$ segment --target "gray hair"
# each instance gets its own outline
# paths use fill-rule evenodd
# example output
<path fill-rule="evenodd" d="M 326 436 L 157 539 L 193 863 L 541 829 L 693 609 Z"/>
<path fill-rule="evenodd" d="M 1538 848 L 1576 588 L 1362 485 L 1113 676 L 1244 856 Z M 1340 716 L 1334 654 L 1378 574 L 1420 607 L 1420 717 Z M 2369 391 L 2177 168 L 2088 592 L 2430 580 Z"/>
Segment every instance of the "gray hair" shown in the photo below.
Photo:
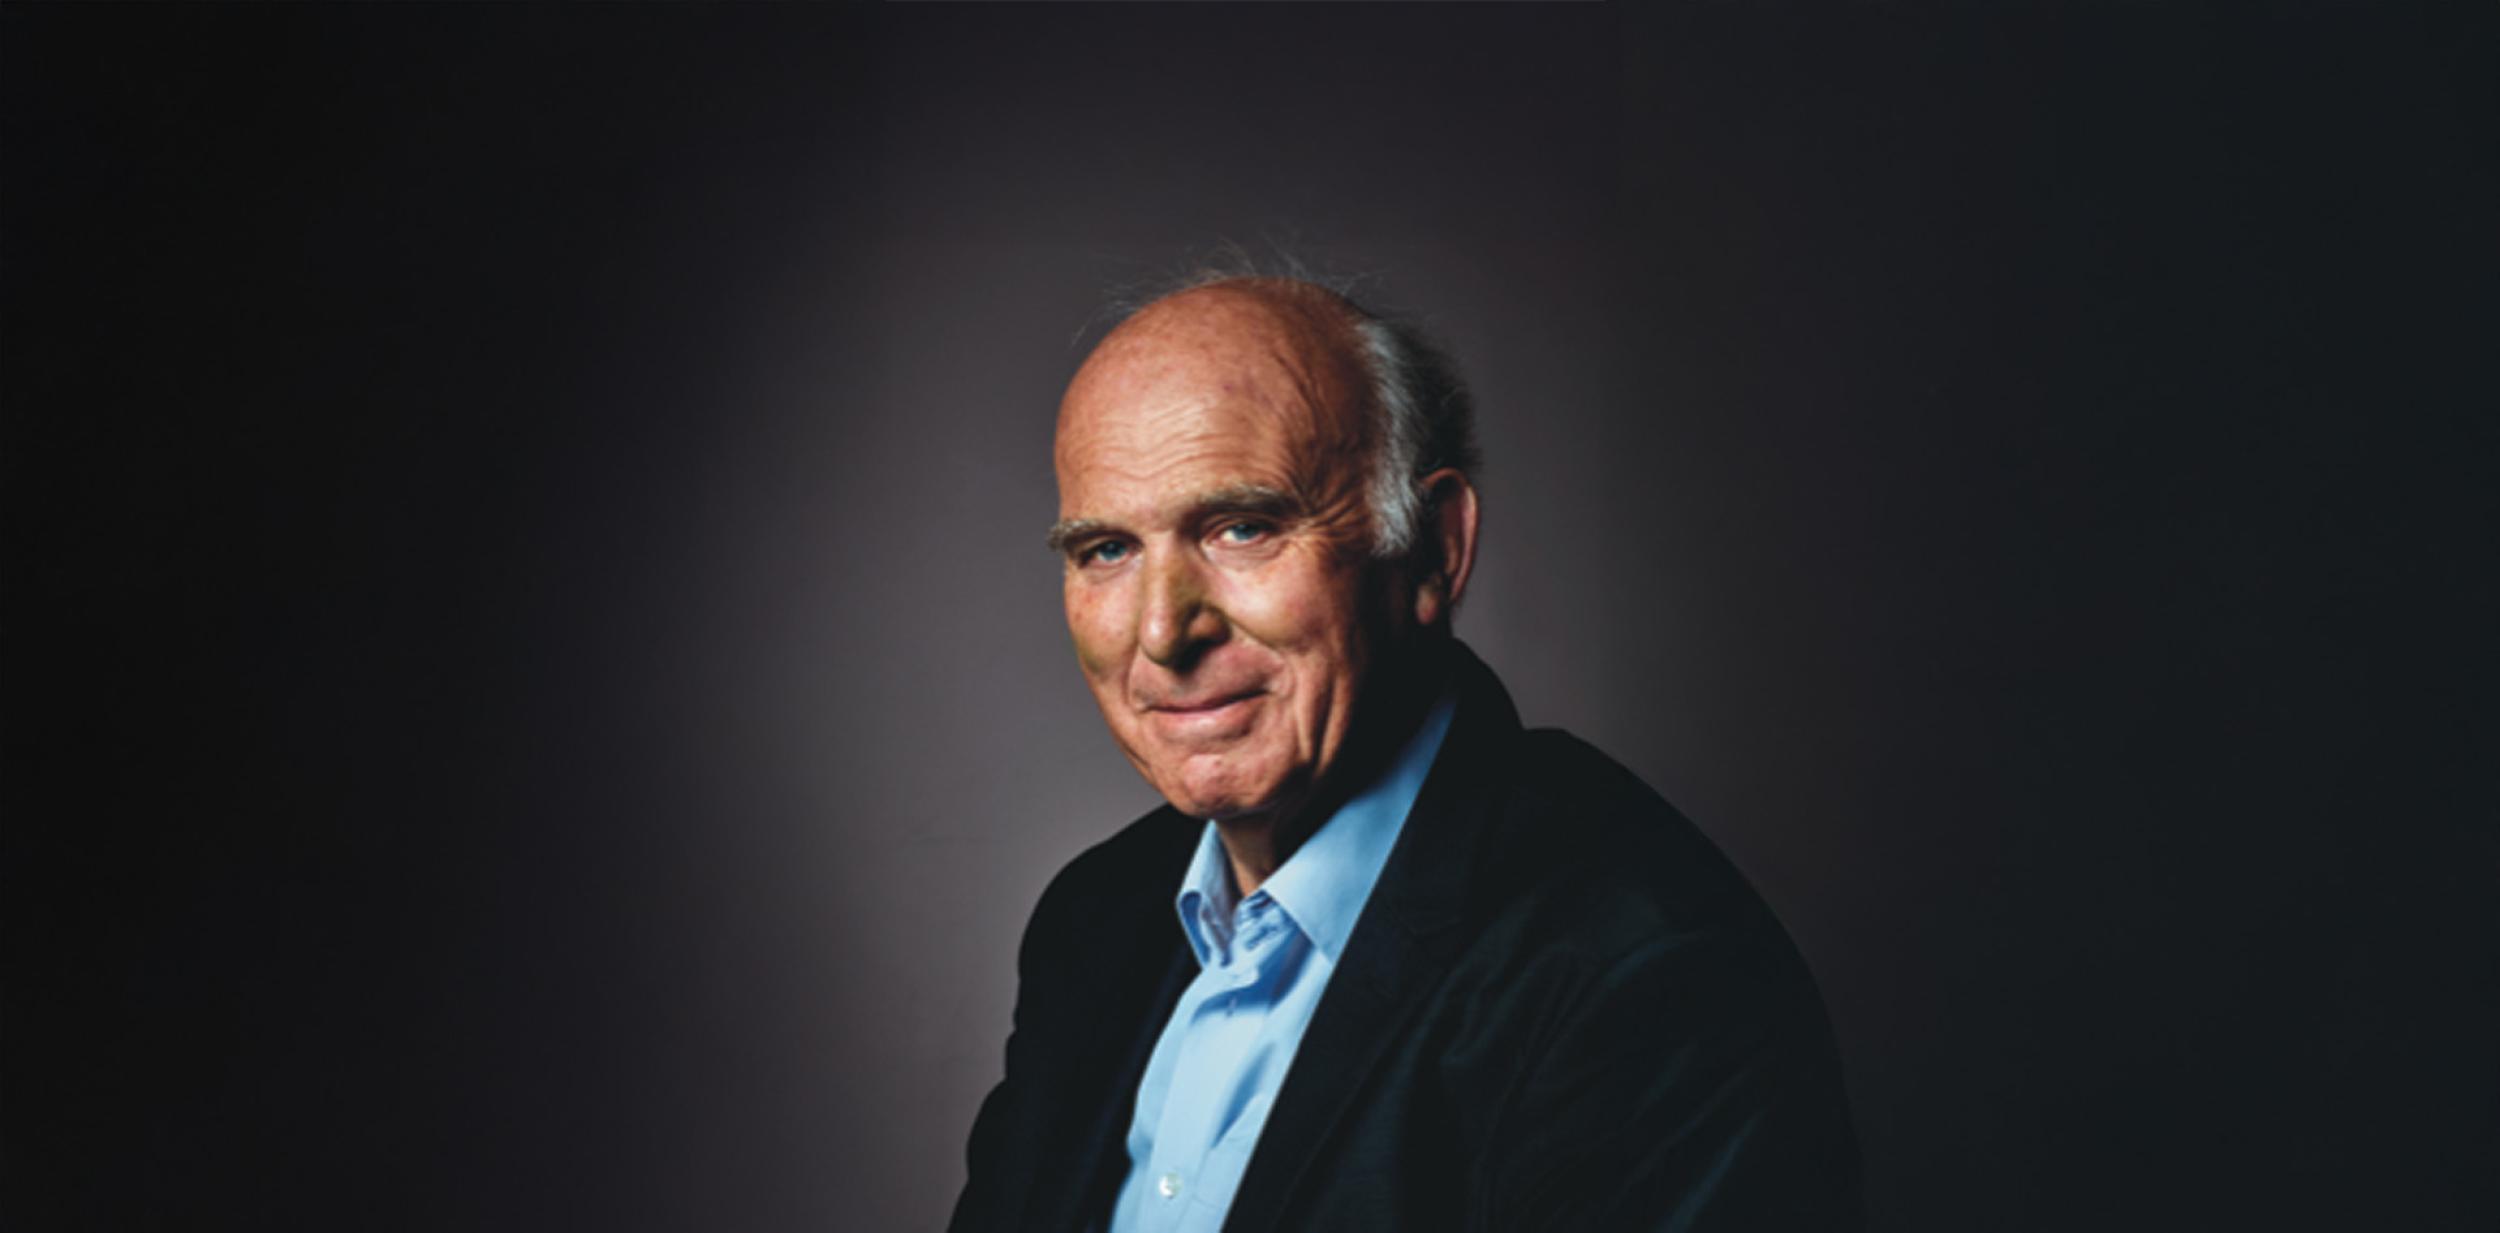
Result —
<path fill-rule="evenodd" d="M 1455 469 L 1473 482 L 1481 463 L 1475 442 L 1473 401 L 1453 360 L 1410 322 L 1374 311 L 1356 302 L 1341 285 L 1351 280 L 1321 278 L 1288 257 L 1281 273 L 1265 273 L 1236 247 L 1180 279 L 1166 281 L 1147 294 L 1116 297 L 1111 310 L 1123 318 L 1157 300 L 1192 290 L 1234 282 L 1268 281 L 1300 284 L 1342 305 L 1351 315 L 1360 361 L 1369 379 L 1375 433 L 1368 493 L 1376 558 L 1401 559 L 1413 551 L 1427 511 L 1418 480 L 1439 469 Z"/>
<path fill-rule="evenodd" d="M 1445 468 L 1456 469 L 1473 481 L 1480 464 L 1473 436 L 1473 402 L 1451 359 L 1411 326 L 1373 314 L 1348 300 L 1356 315 L 1355 330 L 1361 341 L 1361 358 L 1371 379 L 1376 434 L 1370 489 L 1375 555 L 1385 559 L 1403 558 L 1413 549 L 1426 512 L 1419 480 L 1428 473 Z"/>

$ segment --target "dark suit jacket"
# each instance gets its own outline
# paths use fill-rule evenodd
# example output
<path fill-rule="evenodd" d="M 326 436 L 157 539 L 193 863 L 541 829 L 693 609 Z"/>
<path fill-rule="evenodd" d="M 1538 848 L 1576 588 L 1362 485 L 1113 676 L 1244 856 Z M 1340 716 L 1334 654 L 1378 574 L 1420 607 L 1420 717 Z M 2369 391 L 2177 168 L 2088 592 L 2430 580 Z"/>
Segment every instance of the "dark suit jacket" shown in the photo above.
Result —
<path fill-rule="evenodd" d="M 1709 841 L 1622 766 L 1560 731 L 1526 731 L 1493 674 L 1461 651 L 1457 715 L 1272 1107 L 1225 1224 L 1226 1233 L 1316 1230 L 1394 1231 L 1684 1229 L 1828 1230 L 1858 1226 L 1856 1153 L 1834 1047 L 1810 975 L 1767 908 Z M 1193 967 L 1172 903 L 1203 823 L 1164 808 L 1075 859 L 1045 891 L 1024 937 L 1005 1077 L 983 1104 L 968 1146 L 969 1179 L 952 1219 L 955 1232 L 1083 1230 L 1102 1220 L 1127 1163 L 1123 1142 L 1145 1061 Z"/>

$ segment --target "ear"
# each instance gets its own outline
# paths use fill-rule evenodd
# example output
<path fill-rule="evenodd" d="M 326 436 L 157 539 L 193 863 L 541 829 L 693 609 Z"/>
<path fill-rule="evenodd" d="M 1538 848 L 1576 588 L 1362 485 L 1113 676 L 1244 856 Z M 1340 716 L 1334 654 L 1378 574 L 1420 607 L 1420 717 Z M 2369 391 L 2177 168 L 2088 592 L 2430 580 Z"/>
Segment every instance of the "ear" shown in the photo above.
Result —
<path fill-rule="evenodd" d="M 1415 548 L 1413 614 L 1418 626 L 1429 627 L 1446 622 L 1465 589 L 1472 567 L 1478 535 L 1479 507 L 1477 494 L 1463 473 L 1447 468 L 1430 473 L 1418 480 L 1425 516 Z"/>

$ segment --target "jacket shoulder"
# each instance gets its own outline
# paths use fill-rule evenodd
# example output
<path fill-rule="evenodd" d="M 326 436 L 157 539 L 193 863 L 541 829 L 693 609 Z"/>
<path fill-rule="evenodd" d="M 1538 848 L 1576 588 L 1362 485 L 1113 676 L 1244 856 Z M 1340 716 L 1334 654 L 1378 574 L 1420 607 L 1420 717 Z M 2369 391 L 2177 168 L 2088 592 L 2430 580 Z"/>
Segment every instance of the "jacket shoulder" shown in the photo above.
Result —
<path fill-rule="evenodd" d="M 1080 852 L 1052 877 L 1035 906 L 1024 936 L 1022 962 L 1029 967 L 1036 951 L 1073 934 L 1083 934 L 1117 910 L 1133 909 L 1140 900 L 1160 894 L 1166 900 L 1177 886 L 1204 823 L 1188 818 L 1167 806 L 1150 811 L 1111 836 Z"/>
<path fill-rule="evenodd" d="M 1484 831 L 1472 860 L 1472 911 L 1416 1037 L 1413 1091 L 1426 1093 L 1438 1120 L 1427 1134 L 1400 1139 L 1400 1152 L 1441 1157 L 1466 1181 L 1442 1227 L 1847 1229 L 1855 1226 L 1855 1153 L 1839 1057 L 1810 972 L 1763 899 L 1703 832 L 1626 767 L 1566 732 L 1524 729 L 1485 749 L 1468 785 L 1485 799 L 1447 819 L 1457 832 L 1471 811 Z"/>
<path fill-rule="evenodd" d="M 1491 897 L 1517 931 L 1513 939 L 1602 968 L 1638 953 L 1685 946 L 1745 953 L 1756 977 L 1809 983 L 1801 961 L 1764 899 L 1713 841 L 1674 806 L 1622 764 L 1567 731 L 1522 730 L 1513 748 L 1510 782 L 1486 859 L 1497 885 Z"/>

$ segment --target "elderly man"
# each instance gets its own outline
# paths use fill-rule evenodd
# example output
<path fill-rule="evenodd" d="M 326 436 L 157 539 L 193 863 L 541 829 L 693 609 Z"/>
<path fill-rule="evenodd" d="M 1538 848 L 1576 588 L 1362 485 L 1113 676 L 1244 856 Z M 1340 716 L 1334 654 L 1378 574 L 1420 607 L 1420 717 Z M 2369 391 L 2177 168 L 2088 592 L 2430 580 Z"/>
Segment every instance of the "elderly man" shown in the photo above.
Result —
<path fill-rule="evenodd" d="M 1468 404 L 1443 362 L 1412 336 L 1311 283 L 1236 277 L 1158 299 L 1120 324 L 1081 366 L 1060 407 L 1055 451 L 1062 517 L 1052 531 L 1078 663 L 1121 750 L 1169 803 L 1073 861 L 1045 891 L 1026 932 L 1004 1078 L 981 1108 L 952 1228 L 961 1231 L 1832 1229 L 1856 1224 L 1855 1151 L 1833 1047 L 1810 977 L 1766 907 L 1702 835 L 1626 770 L 1563 732 L 1524 729 L 1499 681 L 1449 631 L 1478 546 Z"/>

